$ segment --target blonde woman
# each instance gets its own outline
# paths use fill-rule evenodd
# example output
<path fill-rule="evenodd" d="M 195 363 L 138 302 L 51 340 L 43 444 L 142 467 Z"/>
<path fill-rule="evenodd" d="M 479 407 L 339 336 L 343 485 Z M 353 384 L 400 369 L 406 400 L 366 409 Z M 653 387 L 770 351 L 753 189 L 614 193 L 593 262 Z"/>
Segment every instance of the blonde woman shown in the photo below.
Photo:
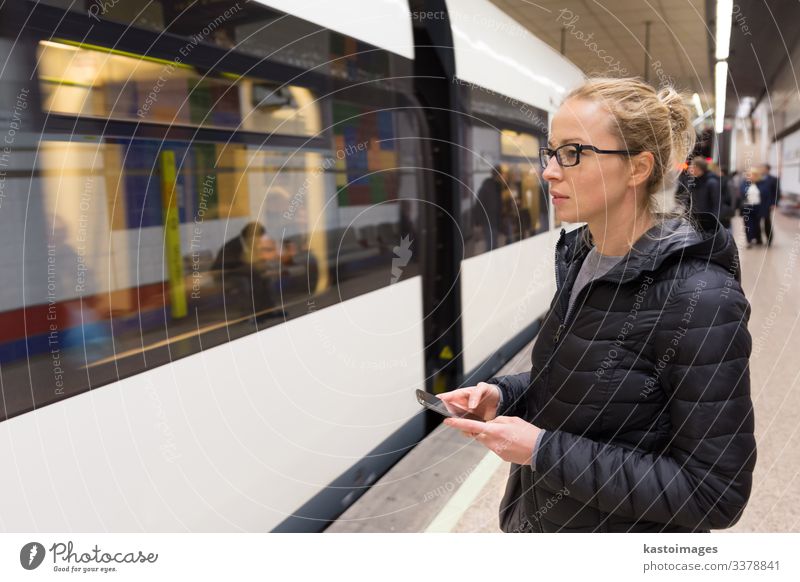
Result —
<path fill-rule="evenodd" d="M 660 212 L 660 193 L 674 189 L 675 169 L 691 152 L 695 138 L 688 109 L 673 88 L 657 90 L 637 79 L 592 79 L 570 93 L 552 120 L 549 146 L 540 152 L 557 220 L 588 223 L 566 234 L 563 228 L 556 247 L 556 292 L 534 344 L 531 372 L 499 377 L 442 395 L 444 399 L 471 409 L 489 422 L 450 419 L 444 420 L 513 464 L 501 515 L 503 531 L 701 532 L 731 527 L 740 517 L 750 495 L 756 450 L 748 364 L 752 341 L 747 326 L 751 308 L 741 288 L 737 247 L 713 215 L 701 214 L 697 218 Z"/>

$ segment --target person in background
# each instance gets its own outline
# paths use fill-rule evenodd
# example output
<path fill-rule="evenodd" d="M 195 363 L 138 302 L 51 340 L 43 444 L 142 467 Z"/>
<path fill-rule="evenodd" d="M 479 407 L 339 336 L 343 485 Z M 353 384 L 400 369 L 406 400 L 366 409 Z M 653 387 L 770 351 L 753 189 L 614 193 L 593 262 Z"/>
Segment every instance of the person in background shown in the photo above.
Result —
<path fill-rule="evenodd" d="M 772 216 L 774 208 L 780 203 L 780 187 L 778 178 L 770 174 L 771 166 L 765 163 L 760 166 L 760 174 L 761 178 L 758 183 L 758 187 L 762 195 L 761 211 L 759 221 L 763 220 L 764 230 L 768 248 L 772 243 L 773 234 L 772 223 Z"/>
<path fill-rule="evenodd" d="M 754 244 L 758 245 L 762 244 L 761 239 L 761 191 L 758 186 L 758 183 L 761 178 L 757 169 L 752 169 L 745 172 L 744 179 L 739 189 L 739 193 L 742 199 L 742 218 L 744 221 L 744 229 L 747 240 L 747 249 L 751 248 Z"/>
<path fill-rule="evenodd" d="M 518 191 L 516 187 L 505 178 L 502 183 L 502 190 L 501 194 L 502 206 L 502 231 L 505 239 L 503 244 L 507 245 L 515 242 L 515 234 L 519 219 L 519 208 Z"/>
<path fill-rule="evenodd" d="M 723 198 L 721 184 L 719 177 L 709 169 L 709 164 L 703 156 L 694 156 L 691 161 L 688 170 L 690 178 L 685 182 L 689 194 L 690 210 L 694 216 L 704 213 L 712 213 L 717 219 L 721 219 Z M 727 225 L 722 225 L 729 227 L 729 221 Z"/>
<path fill-rule="evenodd" d="M 743 179 L 742 174 L 738 171 L 733 171 L 730 176 L 731 181 L 731 185 L 735 188 L 736 192 L 738 193 L 740 187 Z M 737 199 L 738 195 L 737 193 Z"/>
<path fill-rule="evenodd" d="M 732 195 L 730 181 L 727 171 L 723 171 L 718 164 L 713 162 L 709 164 L 709 172 L 713 174 L 718 180 L 720 185 L 719 194 L 719 222 L 733 235 L 732 223 L 731 220 L 735 214 L 735 197 Z"/>
<path fill-rule="evenodd" d="M 477 195 L 477 204 L 474 208 L 474 223 L 482 228 L 483 235 L 487 252 L 499 246 L 498 241 L 498 235 L 503 229 L 503 199 L 504 179 L 501 166 L 497 165 L 492 168 L 492 174 L 483 181 Z"/>
<path fill-rule="evenodd" d="M 761 204 L 761 193 L 758 184 L 760 178 L 759 171 L 755 169 L 751 169 L 745 173 L 745 180 L 742 181 L 740 188 L 740 194 L 742 201 L 742 215 L 745 227 L 747 243 L 747 249 L 751 248 L 754 244 L 758 245 L 762 244 L 760 228 Z"/>
<path fill-rule="evenodd" d="M 254 221 L 245 225 L 239 235 L 225 243 L 218 254 L 212 266 L 215 276 L 222 282 L 227 305 L 237 305 L 243 313 L 249 313 L 255 317 L 263 316 L 276 305 L 272 291 L 272 277 L 277 271 L 279 263 L 279 253 L 274 240 L 267 235 L 266 229 L 260 222 Z"/>
<path fill-rule="evenodd" d="M 741 173 L 737 171 L 733 171 L 728 177 L 729 194 L 732 201 L 733 213 L 735 216 L 737 213 L 741 215 L 742 199 L 740 192 L 740 186 L 743 179 Z"/>
<path fill-rule="evenodd" d="M 690 172 L 689 162 L 682 165 L 684 166 L 677 179 L 677 185 L 674 197 L 677 206 L 689 209 L 691 208 L 690 191 L 690 185 L 694 179 Z"/>
<path fill-rule="evenodd" d="M 693 179 L 689 172 L 689 164 L 683 163 L 684 167 L 678 175 L 678 179 L 676 183 L 675 194 L 675 204 L 677 208 L 684 208 L 688 210 L 691 204 L 689 201 L 689 180 Z"/>

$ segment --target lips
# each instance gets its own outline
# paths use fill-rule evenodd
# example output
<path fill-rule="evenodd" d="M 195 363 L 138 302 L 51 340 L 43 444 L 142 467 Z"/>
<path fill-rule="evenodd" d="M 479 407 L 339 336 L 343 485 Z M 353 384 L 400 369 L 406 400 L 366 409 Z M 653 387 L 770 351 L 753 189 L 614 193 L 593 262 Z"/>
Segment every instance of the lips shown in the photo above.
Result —
<path fill-rule="evenodd" d="M 564 198 L 564 199 L 568 198 L 568 197 L 556 192 L 552 192 L 552 190 L 550 193 L 552 198 Z"/>

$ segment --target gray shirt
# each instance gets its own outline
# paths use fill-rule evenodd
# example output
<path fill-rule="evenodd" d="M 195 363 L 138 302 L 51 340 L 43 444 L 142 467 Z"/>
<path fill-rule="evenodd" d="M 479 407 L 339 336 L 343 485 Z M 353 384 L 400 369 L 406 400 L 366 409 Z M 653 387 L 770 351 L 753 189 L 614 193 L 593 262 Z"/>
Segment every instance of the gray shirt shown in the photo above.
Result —
<path fill-rule="evenodd" d="M 617 256 L 603 255 L 596 251 L 596 247 L 592 247 L 582 264 L 570 294 L 568 313 L 572 311 L 576 297 L 583 287 L 590 283 L 591 281 L 604 275 L 626 255 Z M 535 471 L 535 462 L 540 442 L 545 433 L 545 430 L 540 430 L 533 448 L 531 458 L 531 467 Z M 498 404 L 497 411 L 501 410 L 503 403 L 502 391 L 500 391 L 500 399 Z"/>
<path fill-rule="evenodd" d="M 596 251 L 596 247 L 592 247 L 582 263 L 581 267 L 571 291 L 568 310 L 568 314 L 572 312 L 575 300 L 582 289 L 593 280 L 602 276 L 609 272 L 613 266 L 617 264 L 625 255 L 618 256 L 604 255 Z"/>

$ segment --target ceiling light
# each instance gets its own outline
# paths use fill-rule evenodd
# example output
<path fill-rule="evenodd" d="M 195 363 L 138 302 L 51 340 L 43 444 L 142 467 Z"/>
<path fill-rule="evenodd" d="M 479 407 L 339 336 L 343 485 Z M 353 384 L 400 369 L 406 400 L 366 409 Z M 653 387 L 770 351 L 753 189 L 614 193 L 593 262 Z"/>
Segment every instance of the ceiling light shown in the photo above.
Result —
<path fill-rule="evenodd" d="M 702 105 L 699 94 L 695 92 L 692 96 L 692 101 L 695 108 L 698 116 L 702 116 L 704 112 L 703 111 Z"/>
<path fill-rule="evenodd" d="M 716 63 L 715 70 L 715 129 L 716 133 L 722 133 L 724 126 L 726 92 L 728 67 L 727 61 L 720 61 Z"/>
<path fill-rule="evenodd" d="M 717 0 L 716 7 L 716 59 L 727 59 L 729 55 L 731 32 L 733 13 L 733 0 Z"/>

